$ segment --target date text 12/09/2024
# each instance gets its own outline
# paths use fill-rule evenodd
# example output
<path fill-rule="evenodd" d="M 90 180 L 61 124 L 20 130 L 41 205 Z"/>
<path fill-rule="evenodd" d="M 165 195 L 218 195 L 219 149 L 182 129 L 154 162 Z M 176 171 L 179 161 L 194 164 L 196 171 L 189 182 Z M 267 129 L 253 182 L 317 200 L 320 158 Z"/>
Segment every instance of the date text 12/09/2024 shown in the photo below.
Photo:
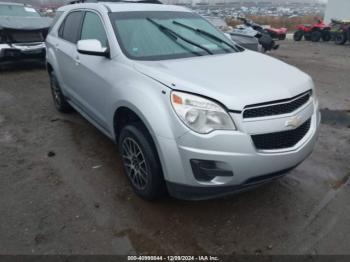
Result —
<path fill-rule="evenodd" d="M 220 261 L 219 257 L 215 256 L 210 256 L 204 255 L 202 256 L 128 256 L 128 261 Z"/>

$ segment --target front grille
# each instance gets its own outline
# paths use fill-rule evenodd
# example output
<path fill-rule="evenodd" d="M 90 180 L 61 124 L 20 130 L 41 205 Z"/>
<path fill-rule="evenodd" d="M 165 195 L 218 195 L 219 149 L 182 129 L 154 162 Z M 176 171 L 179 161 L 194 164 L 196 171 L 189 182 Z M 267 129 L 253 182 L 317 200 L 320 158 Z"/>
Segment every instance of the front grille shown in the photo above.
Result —
<path fill-rule="evenodd" d="M 310 119 L 297 128 L 293 130 L 279 132 L 266 134 L 254 135 L 251 136 L 256 148 L 260 150 L 271 150 L 289 148 L 294 146 L 306 135 L 310 128 L 311 123 L 311 119 Z"/>
<path fill-rule="evenodd" d="M 10 33 L 10 37 L 13 43 L 23 43 L 38 42 L 42 42 L 44 41 L 44 37 L 41 31 L 14 31 Z"/>
<path fill-rule="evenodd" d="M 243 114 L 243 118 L 252 118 L 268 116 L 279 115 L 283 114 L 290 113 L 301 107 L 301 106 L 305 104 L 309 101 L 311 94 L 310 90 L 308 92 L 293 98 L 287 100 L 283 100 L 283 102 L 279 101 L 272 102 L 267 105 L 256 107 L 257 105 L 247 106 Z M 253 108 L 250 107 L 255 107 Z"/>

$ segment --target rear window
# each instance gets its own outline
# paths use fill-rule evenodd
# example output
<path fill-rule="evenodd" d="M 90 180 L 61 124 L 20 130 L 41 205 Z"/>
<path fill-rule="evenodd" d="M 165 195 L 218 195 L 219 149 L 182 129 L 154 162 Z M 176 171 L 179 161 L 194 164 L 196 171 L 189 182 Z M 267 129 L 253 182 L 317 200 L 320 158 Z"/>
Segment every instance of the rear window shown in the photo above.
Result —
<path fill-rule="evenodd" d="M 79 29 L 80 31 L 83 16 L 83 12 L 79 11 L 75 11 L 73 12 L 68 14 L 61 26 L 59 30 L 59 36 L 64 39 L 72 43 L 76 43 L 80 34 Z"/>

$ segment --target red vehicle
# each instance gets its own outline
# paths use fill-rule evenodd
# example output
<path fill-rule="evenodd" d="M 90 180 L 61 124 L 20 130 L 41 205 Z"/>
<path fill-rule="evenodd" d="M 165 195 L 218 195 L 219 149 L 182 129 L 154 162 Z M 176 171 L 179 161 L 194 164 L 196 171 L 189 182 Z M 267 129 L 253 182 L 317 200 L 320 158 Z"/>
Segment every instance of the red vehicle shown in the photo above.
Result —
<path fill-rule="evenodd" d="M 284 40 L 286 39 L 287 32 L 287 28 L 272 28 L 266 27 L 265 29 L 273 39 Z"/>
<path fill-rule="evenodd" d="M 318 42 L 322 39 L 324 41 L 330 41 L 332 37 L 330 32 L 331 28 L 329 25 L 325 24 L 322 20 L 318 20 L 318 22 L 312 25 L 301 25 L 297 26 L 297 30 L 294 34 L 294 40 L 296 41 L 300 41 L 304 37 L 305 40 L 314 42 Z"/>

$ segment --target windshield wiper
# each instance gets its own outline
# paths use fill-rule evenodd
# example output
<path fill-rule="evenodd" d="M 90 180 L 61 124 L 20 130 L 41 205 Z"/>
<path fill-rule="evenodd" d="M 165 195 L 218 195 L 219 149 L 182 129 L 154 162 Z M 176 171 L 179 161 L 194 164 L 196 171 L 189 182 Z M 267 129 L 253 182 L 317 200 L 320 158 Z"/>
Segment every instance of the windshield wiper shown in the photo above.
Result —
<path fill-rule="evenodd" d="M 226 45 L 233 49 L 233 50 L 238 51 L 239 51 L 235 46 L 231 44 L 216 36 L 215 35 L 203 30 L 198 28 L 194 28 L 188 25 L 181 23 L 177 21 L 173 21 L 174 24 L 181 26 L 190 30 L 206 36 L 216 41 Z"/>
<path fill-rule="evenodd" d="M 213 52 L 207 48 L 182 36 L 176 32 L 169 28 L 157 22 L 150 18 L 145 18 L 149 21 L 158 27 L 161 31 L 171 35 L 177 39 L 178 38 L 186 42 L 203 50 L 207 52 L 208 54 L 213 55 Z"/>

